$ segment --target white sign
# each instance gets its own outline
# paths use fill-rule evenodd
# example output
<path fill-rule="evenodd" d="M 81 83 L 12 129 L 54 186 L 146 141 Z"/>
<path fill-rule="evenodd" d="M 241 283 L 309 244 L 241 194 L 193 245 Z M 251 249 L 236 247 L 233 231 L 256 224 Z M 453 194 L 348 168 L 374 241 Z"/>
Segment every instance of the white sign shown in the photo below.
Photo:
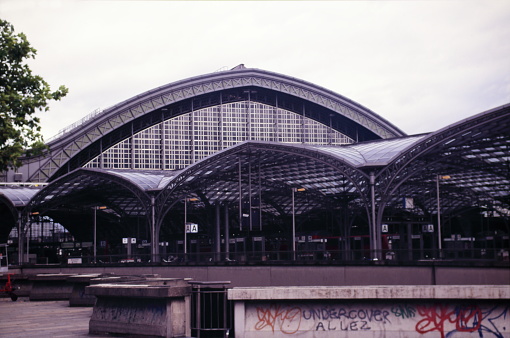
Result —
<path fill-rule="evenodd" d="M 382 231 L 383 233 L 387 233 L 389 231 L 388 226 L 388 224 L 382 224 Z"/>
<path fill-rule="evenodd" d="M 404 198 L 403 199 L 403 204 L 405 209 L 414 209 L 414 199 L 412 198 L 406 197 Z"/>
<path fill-rule="evenodd" d="M 422 232 L 434 232 L 434 225 L 432 224 L 424 224 L 426 225 L 422 225 Z"/>
<path fill-rule="evenodd" d="M 122 243 L 124 244 L 128 244 L 128 238 L 122 238 Z"/>
<path fill-rule="evenodd" d="M 186 233 L 198 233 L 198 224 L 192 223 L 187 223 L 186 226 Z"/>
<path fill-rule="evenodd" d="M 82 258 L 68 258 L 68 264 L 82 264 Z"/>
<path fill-rule="evenodd" d="M 136 238 L 131 238 L 131 244 L 136 244 Z"/>

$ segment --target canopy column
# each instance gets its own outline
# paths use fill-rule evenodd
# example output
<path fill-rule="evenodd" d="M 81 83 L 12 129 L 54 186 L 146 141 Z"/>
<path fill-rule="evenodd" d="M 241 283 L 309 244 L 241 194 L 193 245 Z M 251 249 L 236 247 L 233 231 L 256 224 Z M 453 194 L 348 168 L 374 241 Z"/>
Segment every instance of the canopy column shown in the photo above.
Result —
<path fill-rule="evenodd" d="M 215 260 L 219 262 L 221 255 L 221 207 L 220 203 L 216 203 L 215 206 L 215 215 L 214 236 L 214 248 Z"/>
<path fill-rule="evenodd" d="M 156 223 L 155 206 L 155 197 L 151 195 L 151 215 L 150 222 L 151 222 L 150 226 L 151 234 L 151 261 L 154 262 L 159 262 L 159 228 Z"/>

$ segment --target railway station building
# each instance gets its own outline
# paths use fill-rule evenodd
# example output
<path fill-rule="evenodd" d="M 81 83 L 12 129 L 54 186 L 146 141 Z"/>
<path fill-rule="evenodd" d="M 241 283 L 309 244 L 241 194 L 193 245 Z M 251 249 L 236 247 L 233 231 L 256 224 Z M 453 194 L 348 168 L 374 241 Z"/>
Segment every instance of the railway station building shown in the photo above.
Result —
<path fill-rule="evenodd" d="M 491 109 L 430 133 L 410 136 L 368 108 L 330 90 L 293 77 L 239 65 L 233 69 L 189 78 L 152 89 L 106 109 L 91 113 L 47 142 L 48 150 L 40 156 L 22 159 L 22 167 L 3 173 L 0 179 L 0 243 L 6 243 L 19 263 L 68 263 L 75 259 L 83 263 L 115 263 L 136 262 L 154 264 L 200 262 L 291 262 L 307 260 L 327 264 L 368 260 L 412 261 L 438 259 L 508 261 L 510 222 L 510 104 Z"/>

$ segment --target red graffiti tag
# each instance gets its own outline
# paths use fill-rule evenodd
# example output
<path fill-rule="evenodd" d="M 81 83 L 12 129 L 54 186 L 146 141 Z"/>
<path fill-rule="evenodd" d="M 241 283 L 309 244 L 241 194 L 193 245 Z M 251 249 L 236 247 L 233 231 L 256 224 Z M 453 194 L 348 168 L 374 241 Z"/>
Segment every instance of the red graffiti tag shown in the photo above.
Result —
<path fill-rule="evenodd" d="M 261 330 L 267 327 L 270 327 L 274 333 L 275 328 L 286 334 L 295 334 L 299 329 L 302 316 L 302 311 L 300 307 L 283 308 L 279 305 L 272 305 L 268 308 L 263 308 L 257 307 L 257 311 L 258 321 L 255 326 L 255 330 Z"/>
<path fill-rule="evenodd" d="M 417 306 L 418 315 L 425 317 L 416 324 L 416 331 L 423 334 L 430 332 L 437 331 L 441 334 L 441 338 L 445 338 L 445 324 L 450 323 L 455 324 L 456 331 L 461 332 L 473 332 L 480 329 L 482 320 L 483 319 L 482 312 L 477 306 L 473 306 L 453 308 L 446 305 L 436 305 L 431 307 L 423 306 Z"/>

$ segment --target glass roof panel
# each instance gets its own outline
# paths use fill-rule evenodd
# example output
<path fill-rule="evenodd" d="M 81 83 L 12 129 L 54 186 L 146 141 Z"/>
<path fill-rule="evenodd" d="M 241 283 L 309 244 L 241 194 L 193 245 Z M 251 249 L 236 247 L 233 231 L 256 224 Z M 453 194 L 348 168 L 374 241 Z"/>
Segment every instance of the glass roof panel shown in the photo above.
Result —
<path fill-rule="evenodd" d="M 140 187 L 145 190 L 156 189 L 160 188 L 166 184 L 179 174 L 182 171 L 151 171 L 147 170 L 143 171 L 125 170 L 106 170 L 106 172 L 119 176 L 123 178 Z"/>
<path fill-rule="evenodd" d="M 319 146 L 305 145 L 304 147 L 309 149 L 314 148 L 334 156 L 355 167 L 370 166 L 379 166 L 388 164 L 393 159 L 410 146 L 421 140 L 428 135 L 424 134 L 422 135 L 418 135 L 395 139 L 387 139 L 355 144 L 340 146 Z"/>
<path fill-rule="evenodd" d="M 386 165 L 403 151 L 412 145 L 426 137 L 428 135 L 418 135 L 409 137 L 385 140 L 380 140 L 373 142 L 360 143 L 349 147 L 354 149 L 360 152 L 365 160 L 365 165 Z"/>
<path fill-rule="evenodd" d="M 28 204 L 30 200 L 36 193 L 41 190 L 38 188 L 16 187 L 0 187 L 0 194 L 4 196 L 11 201 L 14 206 L 18 207 L 22 207 Z"/>

